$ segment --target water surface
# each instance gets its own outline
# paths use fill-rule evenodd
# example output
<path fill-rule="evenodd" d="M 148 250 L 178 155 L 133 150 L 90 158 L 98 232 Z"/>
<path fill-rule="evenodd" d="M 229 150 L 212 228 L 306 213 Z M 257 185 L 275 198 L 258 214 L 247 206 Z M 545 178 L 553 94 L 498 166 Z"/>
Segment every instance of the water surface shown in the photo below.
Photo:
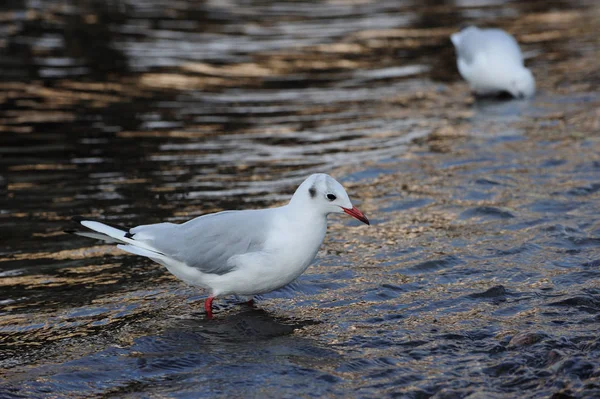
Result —
<path fill-rule="evenodd" d="M 396 397 L 433 398 L 599 397 L 600 247 L 600 148 L 598 7 L 593 2 L 489 1 L 424 2 L 368 1 L 291 2 L 127 1 L 74 2 L 70 1 L 10 1 L 0 7 L 0 222 L 3 233 L 0 248 L 0 397 Z M 318 171 L 330 173 L 344 183 L 354 201 L 374 222 L 370 228 L 347 218 L 332 217 L 327 238 L 314 265 L 292 287 L 260 297 L 253 309 L 231 298 L 218 301 L 215 320 L 206 320 L 201 308 L 205 292 L 181 284 L 160 266 L 93 241 L 63 234 L 71 216 L 80 214 L 129 225 L 167 221 L 180 222 L 211 211 L 273 206 L 283 203 L 308 174 Z M 517 36 L 538 81 L 538 95 L 528 102 L 473 98 L 457 74 L 449 34 L 470 23 L 503 27 Z"/>

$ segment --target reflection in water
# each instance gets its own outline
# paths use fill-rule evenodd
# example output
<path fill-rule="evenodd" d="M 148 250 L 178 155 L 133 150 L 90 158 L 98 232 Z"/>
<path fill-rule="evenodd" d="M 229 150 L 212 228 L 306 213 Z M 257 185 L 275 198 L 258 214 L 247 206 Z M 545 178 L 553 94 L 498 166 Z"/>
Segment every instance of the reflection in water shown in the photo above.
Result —
<path fill-rule="evenodd" d="M 262 310 L 246 309 L 209 321 L 202 316 L 190 315 L 187 319 L 168 317 L 164 326 L 158 334 L 139 337 L 125 348 L 113 346 L 76 360 L 64 363 L 57 367 L 45 366 L 30 371 L 30 375 L 36 375 L 38 381 L 25 382 L 19 389 L 20 394 L 29 397 L 36 397 L 53 388 L 65 395 L 74 395 L 106 392 L 116 395 L 146 389 L 160 395 L 175 391 L 178 395 L 207 396 L 217 393 L 226 394 L 235 391 L 240 384 L 248 389 L 256 384 L 264 389 L 277 391 L 277 386 L 291 375 L 294 384 L 304 389 L 322 391 L 329 378 L 336 379 L 316 370 L 308 374 L 304 372 L 315 360 L 335 363 L 337 359 L 336 353 L 308 339 L 292 337 L 294 331 L 307 323 L 275 319 Z M 255 381 L 249 380 L 248 370 L 262 369 L 262 377 Z M 136 382 L 123 379 L 123 375 L 136 375 Z M 280 377 L 271 380 L 270 375 Z"/>
<path fill-rule="evenodd" d="M 0 218 L 3 234 L 0 249 L 0 366 L 5 377 L 0 389 L 4 396 L 27 397 L 108 395 L 184 397 L 297 396 L 300 391 L 314 396 L 489 397 L 530 392 L 532 396 L 597 397 L 598 346 L 599 149 L 592 133 L 598 131 L 597 6 L 589 2 L 415 1 L 246 2 L 186 1 L 5 1 L 0 4 Z M 325 171 L 341 179 L 375 223 L 368 231 L 347 220 L 332 218 L 329 235 L 315 265 L 296 284 L 258 299 L 256 310 L 221 300 L 217 318 L 209 323 L 201 312 L 204 293 L 174 280 L 159 266 L 101 245 L 61 234 L 74 213 L 132 225 L 168 220 L 179 222 L 211 211 L 271 206 L 289 198 L 298 183 L 314 171 Z M 539 95 L 531 101 L 474 100 L 458 75 L 449 35 L 463 24 L 500 26 L 516 36 L 539 80 Z"/>
<path fill-rule="evenodd" d="M 173 331 L 176 337 L 183 331 L 191 331 L 202 344 L 210 350 L 226 345 L 247 345 L 252 342 L 267 341 L 271 338 L 290 335 L 297 329 L 315 323 L 310 321 L 296 322 L 289 320 L 280 320 L 276 319 L 264 310 L 244 306 L 232 313 L 227 313 L 214 320 L 207 319 L 203 313 L 197 314 L 191 314 L 189 318 L 175 318 L 163 334 L 172 336 Z M 172 340 L 182 345 L 193 345 L 190 341 L 176 338 Z"/>

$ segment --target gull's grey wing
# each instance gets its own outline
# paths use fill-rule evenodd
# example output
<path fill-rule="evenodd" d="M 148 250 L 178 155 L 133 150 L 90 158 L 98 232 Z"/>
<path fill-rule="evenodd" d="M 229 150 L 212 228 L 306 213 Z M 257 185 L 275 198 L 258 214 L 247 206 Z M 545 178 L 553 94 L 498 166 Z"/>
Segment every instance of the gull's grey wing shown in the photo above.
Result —
<path fill-rule="evenodd" d="M 191 220 L 182 224 L 163 223 L 151 225 L 138 226 L 130 231 L 136 241 L 142 241 L 169 257 L 184 263 L 205 273 L 226 274 L 235 268 L 227 262 L 232 256 L 262 250 L 266 239 L 271 213 L 266 210 L 247 210 L 245 211 L 229 211 L 206 215 Z"/>

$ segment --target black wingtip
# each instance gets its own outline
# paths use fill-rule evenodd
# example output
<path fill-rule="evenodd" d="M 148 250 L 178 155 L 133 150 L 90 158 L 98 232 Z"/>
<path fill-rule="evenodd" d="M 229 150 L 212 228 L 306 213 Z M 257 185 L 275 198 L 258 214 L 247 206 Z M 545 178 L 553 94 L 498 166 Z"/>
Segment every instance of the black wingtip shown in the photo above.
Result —
<path fill-rule="evenodd" d="M 75 230 L 63 230 L 64 233 L 71 234 L 76 234 L 77 231 Z"/>
<path fill-rule="evenodd" d="M 71 217 L 71 220 L 75 222 L 80 223 L 85 220 L 87 219 L 82 216 L 78 215 Z"/>

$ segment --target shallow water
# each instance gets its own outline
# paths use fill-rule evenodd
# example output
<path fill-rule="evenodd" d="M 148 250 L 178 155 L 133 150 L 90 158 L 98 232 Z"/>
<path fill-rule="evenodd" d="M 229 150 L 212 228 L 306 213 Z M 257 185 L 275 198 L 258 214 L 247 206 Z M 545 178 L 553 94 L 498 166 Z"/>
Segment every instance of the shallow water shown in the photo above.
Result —
<path fill-rule="evenodd" d="M 0 248 L 0 397 L 407 397 L 428 398 L 599 397 L 600 301 L 600 130 L 599 9 L 593 2 L 404 2 L 387 1 L 273 2 L 10 1 L 0 6 L 0 222 L 3 233 Z M 252 309 L 232 298 L 218 301 L 215 320 L 206 320 L 202 311 L 203 292 L 180 283 L 159 266 L 90 240 L 61 234 L 72 215 L 82 214 L 130 225 L 170 220 L 182 221 L 211 211 L 271 206 L 287 201 L 297 184 L 314 171 L 328 172 L 344 183 L 355 203 L 368 214 L 372 227 L 335 216 L 315 264 L 292 287 L 260 297 Z M 458 76 L 448 35 L 468 22 L 500 26 L 515 33 L 538 80 L 538 95 L 532 101 L 475 100 Z"/>

